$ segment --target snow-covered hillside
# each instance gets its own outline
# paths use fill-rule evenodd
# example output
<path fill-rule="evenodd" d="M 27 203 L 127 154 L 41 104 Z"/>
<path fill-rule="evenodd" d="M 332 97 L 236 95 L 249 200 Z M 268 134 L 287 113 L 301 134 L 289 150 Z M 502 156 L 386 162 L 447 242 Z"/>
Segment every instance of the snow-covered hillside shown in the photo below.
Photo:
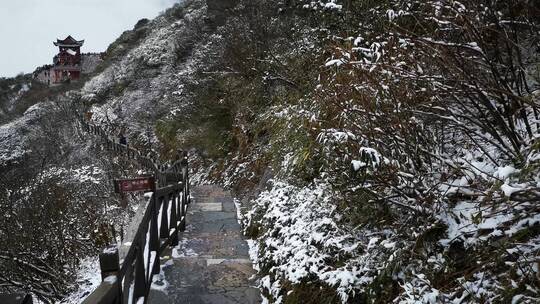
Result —
<path fill-rule="evenodd" d="M 220 183 L 236 192 L 246 236 L 250 237 L 251 254 L 265 301 L 272 303 L 533 303 L 539 302 L 540 202 L 540 69 L 538 8 L 528 1 L 356 1 L 186 0 L 153 20 L 142 20 L 109 47 L 103 63 L 91 77 L 68 93 L 61 92 L 28 109 L 25 114 L 0 126 L 0 166 L 4 166 L 0 192 L 3 211 L 16 215 L 37 214 L 51 205 L 38 205 L 52 196 L 45 189 L 53 189 L 61 210 L 42 234 L 62 239 L 55 224 L 76 225 L 71 250 L 79 253 L 72 259 L 62 256 L 62 262 L 50 266 L 67 277 L 54 288 L 21 276 L 42 300 L 58 300 L 76 288 L 78 262 L 99 250 L 111 226 L 117 230 L 130 219 L 117 208 L 118 198 L 110 194 L 108 179 L 127 174 L 136 174 L 136 165 L 104 151 L 101 143 L 80 130 L 75 113 L 91 112 L 91 120 L 108 131 L 112 137 L 124 132 L 130 145 L 168 161 L 180 149 L 190 151 L 194 182 Z M 36 236 L 29 234 L 9 241 L 31 251 Z M 44 256 L 30 261 L 40 267 L 62 250 L 48 247 Z M 0 272 L 28 269 L 15 263 L 0 263 Z M 0 229 L 13 232 L 10 218 L 5 218 Z M 65 201 L 82 202 L 79 193 L 85 193 L 83 209 Z M 33 224 L 38 220 L 30 216 L 20 226 Z M 84 295 L 84 288 L 71 297 Z M 87 219 L 77 226 L 78 217 Z M 77 180 L 82 186 L 73 191 Z"/>

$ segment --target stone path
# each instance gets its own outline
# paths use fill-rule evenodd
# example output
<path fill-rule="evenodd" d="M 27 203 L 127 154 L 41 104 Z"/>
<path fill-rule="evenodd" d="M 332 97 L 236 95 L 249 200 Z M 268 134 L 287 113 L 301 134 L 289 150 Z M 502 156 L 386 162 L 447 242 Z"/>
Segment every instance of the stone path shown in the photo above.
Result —
<path fill-rule="evenodd" d="M 162 262 L 162 272 L 154 281 L 149 298 L 149 303 L 156 304 L 171 304 L 175 303 L 190 304 L 228 304 L 261 303 L 259 292 L 252 280 L 254 273 L 248 254 L 248 246 L 242 235 L 236 216 L 236 209 L 230 193 L 216 186 L 200 186 L 192 190 L 193 199 L 188 211 L 186 231 L 180 234 L 180 245 L 165 254 L 165 258 Z"/>

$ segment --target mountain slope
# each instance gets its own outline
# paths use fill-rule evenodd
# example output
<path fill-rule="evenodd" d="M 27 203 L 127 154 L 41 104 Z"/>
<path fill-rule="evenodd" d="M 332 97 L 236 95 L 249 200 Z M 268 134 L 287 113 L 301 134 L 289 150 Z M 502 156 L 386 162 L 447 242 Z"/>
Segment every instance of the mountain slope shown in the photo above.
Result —
<path fill-rule="evenodd" d="M 540 198 L 538 93 L 540 80 L 538 8 L 528 1 L 322 1 L 213 1 L 191 0 L 170 9 L 153 21 L 142 20 L 108 48 L 104 64 L 79 88 L 32 107 L 24 117 L 1 127 L 2 142 L 10 145 L 1 151 L 21 151 L 9 160 L 9 180 L 25 169 L 32 173 L 4 186 L 2 206 L 32 205 L 24 186 L 44 176 L 53 181 L 45 172 L 93 166 L 92 173 L 100 177 L 98 193 L 108 193 L 107 179 L 136 172 L 139 168 L 102 151 L 100 144 L 80 134 L 73 112 L 92 112 L 92 121 L 105 127 L 111 135 L 127 134 L 129 144 L 167 161 L 180 149 L 189 150 L 197 182 L 218 182 L 237 192 L 246 233 L 251 237 L 251 253 L 265 299 L 277 303 L 418 303 L 476 303 L 491 302 L 534 303 L 539 297 L 538 260 L 540 215 L 537 203 Z M 104 222 L 109 225 L 117 218 L 129 219 L 119 208 L 99 206 L 104 198 L 111 207 L 118 203 L 118 197 L 92 198 L 92 206 L 108 220 L 92 218 L 75 229 L 83 239 Z M 70 282 L 62 282 L 63 288 L 52 295 L 42 294 L 43 299 L 59 299 L 69 290 Z M 100 245 L 95 237 L 80 254 L 92 254 Z M 70 275 L 75 272 L 78 256 L 57 267 L 71 264 Z M 97 188 L 84 186 L 78 191 L 91 197 Z M 76 219 L 87 211 L 67 207 Z M 18 214 L 37 214 L 36 210 L 15 208 Z M 45 139 L 54 139 L 55 146 L 47 147 Z M 3 229 L 9 229 L 10 220 L 4 220 Z"/>

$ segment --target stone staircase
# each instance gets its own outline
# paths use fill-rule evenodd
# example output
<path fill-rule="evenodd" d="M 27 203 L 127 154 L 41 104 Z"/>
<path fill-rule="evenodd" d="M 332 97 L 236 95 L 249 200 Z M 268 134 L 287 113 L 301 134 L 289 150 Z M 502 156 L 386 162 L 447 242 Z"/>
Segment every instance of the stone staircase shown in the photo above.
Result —
<path fill-rule="evenodd" d="M 192 190 L 193 199 L 188 212 L 188 225 L 185 232 L 181 234 L 180 244 L 165 254 L 165 260 L 162 259 L 162 272 L 154 279 L 148 303 L 163 304 L 184 303 L 188 304 L 209 303 L 227 304 L 254 303 L 260 303 L 261 299 L 258 289 L 254 287 L 253 277 L 254 273 L 248 254 L 248 247 L 236 218 L 236 209 L 231 194 L 216 186 L 199 186 Z"/>

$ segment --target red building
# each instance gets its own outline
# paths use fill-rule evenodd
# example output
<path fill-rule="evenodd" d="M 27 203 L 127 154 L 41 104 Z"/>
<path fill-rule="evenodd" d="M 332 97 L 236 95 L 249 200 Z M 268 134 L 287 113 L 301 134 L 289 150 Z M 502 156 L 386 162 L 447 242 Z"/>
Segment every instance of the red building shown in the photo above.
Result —
<path fill-rule="evenodd" d="M 52 84 L 76 80 L 80 78 L 81 70 L 81 56 L 80 49 L 84 43 L 84 40 L 75 40 L 73 37 L 69 36 L 63 40 L 58 40 L 52 44 L 59 47 L 59 53 L 53 59 L 53 66 L 50 71 L 50 80 Z"/>

